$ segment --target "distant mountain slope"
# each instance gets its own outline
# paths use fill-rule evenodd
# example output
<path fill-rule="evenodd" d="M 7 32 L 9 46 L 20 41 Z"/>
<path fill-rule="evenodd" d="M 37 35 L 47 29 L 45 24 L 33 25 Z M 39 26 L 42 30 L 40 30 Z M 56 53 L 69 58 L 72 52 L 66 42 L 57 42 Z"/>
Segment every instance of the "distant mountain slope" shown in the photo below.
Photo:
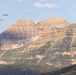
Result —
<path fill-rule="evenodd" d="M 0 75 L 40 75 L 46 72 L 53 71 L 53 70 L 50 66 L 46 66 L 34 65 L 30 65 L 18 64 L 20 65 L 16 64 L 12 64 L 6 65 L 0 64 Z M 56 71 L 56 68 L 55 69 Z"/>
<path fill-rule="evenodd" d="M 52 18 L 36 23 L 32 22 L 34 21 L 22 20 L 16 21 L 14 24 L 1 34 L 0 35 L 0 63 L 7 64 L 26 64 L 30 65 L 28 64 L 37 65 L 44 65 L 48 66 L 48 65 L 55 69 L 56 68 L 60 68 L 75 64 L 76 64 L 76 38 L 75 40 L 76 36 L 76 24 L 74 23 L 71 24 L 66 21 L 62 18 Z"/>
<path fill-rule="evenodd" d="M 0 65 L 0 75 L 40 75 L 42 73 L 39 71 L 28 68 L 28 66 L 22 65 L 24 66 L 18 65 Z"/>
<path fill-rule="evenodd" d="M 76 75 L 76 65 L 71 65 L 73 66 L 66 67 L 59 70 L 57 70 L 50 72 L 42 74 L 43 75 Z"/>

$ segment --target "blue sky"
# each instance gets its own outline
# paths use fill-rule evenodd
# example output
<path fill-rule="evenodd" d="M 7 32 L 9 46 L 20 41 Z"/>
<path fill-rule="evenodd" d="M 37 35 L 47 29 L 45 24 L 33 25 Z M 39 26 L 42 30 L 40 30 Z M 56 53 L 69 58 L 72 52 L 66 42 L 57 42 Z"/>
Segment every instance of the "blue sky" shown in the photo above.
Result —
<path fill-rule="evenodd" d="M 76 0 L 0 0 L 0 19 L 4 20 L 2 21 L 0 21 L 0 33 L 6 29 L 11 25 L 17 20 L 21 19 L 22 20 L 28 20 L 39 21 L 50 18 L 56 18 L 60 17 L 63 18 L 69 22 L 76 22 Z M 3 14 L 7 14 L 10 16 L 3 16 Z"/>

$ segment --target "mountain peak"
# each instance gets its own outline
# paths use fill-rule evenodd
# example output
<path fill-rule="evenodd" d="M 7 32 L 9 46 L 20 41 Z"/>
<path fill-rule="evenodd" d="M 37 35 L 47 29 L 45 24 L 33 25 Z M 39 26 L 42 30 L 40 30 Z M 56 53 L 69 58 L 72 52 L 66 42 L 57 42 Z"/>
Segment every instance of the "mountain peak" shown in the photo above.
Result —
<path fill-rule="evenodd" d="M 35 23 L 31 20 L 18 20 L 12 25 L 16 24 L 14 25 L 20 25 L 20 24 L 24 25 L 24 23 L 27 24 L 31 25 L 29 24 L 33 23 L 31 24 Z"/>
<path fill-rule="evenodd" d="M 43 20 L 49 22 L 53 23 L 57 22 L 55 23 L 60 22 L 68 22 L 63 18 L 50 18 L 45 20 Z"/>
<path fill-rule="evenodd" d="M 30 38 L 31 39 L 33 37 L 42 36 L 47 35 L 51 35 L 49 34 L 53 31 L 50 29 L 55 28 L 53 29 L 58 28 L 63 28 L 68 26 L 70 24 L 66 23 L 68 22 L 66 21 L 62 18 L 51 18 L 44 20 L 40 22 L 34 22 L 30 20 L 18 20 L 14 23 L 5 31 L 0 35 L 2 38 L 0 39 L 1 41 L 4 40 L 3 42 L 0 42 L 2 46 L 4 43 L 5 40 L 5 45 L 9 44 L 9 38 L 11 43 L 17 42 L 18 44 L 18 41 L 24 40 Z M 5 48 L 4 47 L 4 46 L 1 47 Z"/>

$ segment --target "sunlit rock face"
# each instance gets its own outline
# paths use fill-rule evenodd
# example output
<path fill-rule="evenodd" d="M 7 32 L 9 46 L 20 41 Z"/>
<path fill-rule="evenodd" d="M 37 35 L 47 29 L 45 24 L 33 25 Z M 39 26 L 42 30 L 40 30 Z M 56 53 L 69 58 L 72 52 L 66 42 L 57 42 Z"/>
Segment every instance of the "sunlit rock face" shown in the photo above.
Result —
<path fill-rule="evenodd" d="M 71 24 L 66 21 L 62 18 L 51 18 L 49 19 L 38 22 L 34 22 L 30 20 L 19 20 L 17 21 L 13 24 L 6 30 L 2 33 L 0 35 L 0 61 L 3 62 L 7 63 L 24 64 L 28 64 L 45 65 L 49 65 L 53 67 L 60 67 L 58 68 L 68 66 L 72 64 L 76 64 L 76 51 L 75 53 L 76 47 L 76 23 L 73 23 Z"/>
<path fill-rule="evenodd" d="M 34 41 L 30 39 L 33 38 L 34 36 L 34 38 L 39 36 L 43 36 L 41 35 L 46 36 L 50 34 L 50 33 L 54 34 L 52 32 L 54 29 L 56 33 L 56 27 L 58 29 L 59 28 L 63 28 L 68 26 L 70 24 L 67 22 L 62 18 L 51 18 L 40 22 L 34 22 L 30 20 L 19 20 L 17 21 L 6 30 L 0 35 L 0 43 L 1 49 L 7 50 L 10 49 L 14 48 L 13 45 L 16 45 L 15 49 L 17 46 L 17 48 L 23 46 L 23 43 L 28 43 L 26 42 Z"/>

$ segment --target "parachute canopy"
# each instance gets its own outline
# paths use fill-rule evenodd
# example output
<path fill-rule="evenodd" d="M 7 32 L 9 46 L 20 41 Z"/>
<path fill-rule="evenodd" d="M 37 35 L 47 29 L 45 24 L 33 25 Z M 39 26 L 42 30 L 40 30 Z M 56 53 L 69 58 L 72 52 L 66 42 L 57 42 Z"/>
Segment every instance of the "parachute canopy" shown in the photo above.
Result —
<path fill-rule="evenodd" d="M 3 14 L 3 16 L 8 16 L 8 14 Z"/>
<path fill-rule="evenodd" d="M 5 21 L 8 16 L 8 14 L 3 14 L 3 16 L 5 19 Z"/>

